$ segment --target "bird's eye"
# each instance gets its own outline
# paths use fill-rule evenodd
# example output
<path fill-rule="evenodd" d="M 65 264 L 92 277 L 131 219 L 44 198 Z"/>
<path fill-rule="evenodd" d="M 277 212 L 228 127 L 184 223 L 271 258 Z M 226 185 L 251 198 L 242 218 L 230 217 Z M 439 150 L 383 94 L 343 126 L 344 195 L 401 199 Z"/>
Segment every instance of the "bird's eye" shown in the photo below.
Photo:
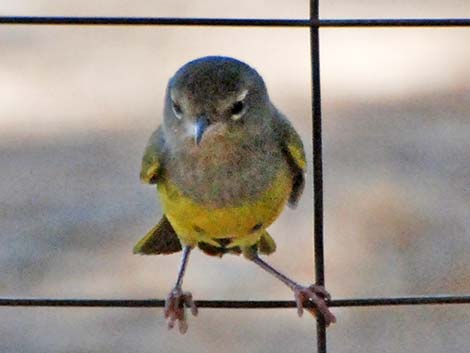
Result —
<path fill-rule="evenodd" d="M 231 110 L 231 114 L 234 115 L 241 113 L 244 107 L 244 105 L 242 101 L 238 101 L 232 105 Z"/>
<path fill-rule="evenodd" d="M 244 105 L 243 101 L 237 101 L 231 106 L 230 111 L 233 120 L 238 120 L 242 115 L 245 109 L 245 105 Z"/>
<path fill-rule="evenodd" d="M 182 111 L 181 106 L 175 102 L 173 100 L 172 103 L 172 109 L 175 115 L 178 119 L 181 119 Z"/>

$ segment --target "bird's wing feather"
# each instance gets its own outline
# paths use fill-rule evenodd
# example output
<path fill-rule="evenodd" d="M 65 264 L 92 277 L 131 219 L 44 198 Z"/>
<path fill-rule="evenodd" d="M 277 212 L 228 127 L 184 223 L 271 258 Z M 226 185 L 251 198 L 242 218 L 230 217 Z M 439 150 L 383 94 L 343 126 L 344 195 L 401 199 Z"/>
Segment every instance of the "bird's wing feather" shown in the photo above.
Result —
<path fill-rule="evenodd" d="M 164 148 L 164 140 L 162 127 L 160 126 L 151 136 L 148 142 L 143 156 L 142 161 L 140 176 L 141 181 L 145 183 L 152 184 L 156 184 L 159 176 L 161 175 L 162 169 L 162 159 Z"/>
<path fill-rule="evenodd" d="M 262 234 L 258 243 L 258 249 L 260 253 L 268 255 L 276 251 L 276 244 L 274 240 L 269 233 L 265 230 L 262 233 Z"/>
<path fill-rule="evenodd" d="M 305 181 L 306 163 L 306 159 L 302 140 L 292 125 L 282 114 L 278 113 L 277 116 L 278 117 L 277 121 L 280 127 L 281 137 L 280 135 L 281 146 L 287 158 L 287 160 L 291 168 L 293 179 L 292 190 L 289 199 L 289 206 L 293 208 L 296 206 L 304 189 Z"/>
<path fill-rule="evenodd" d="M 180 251 L 182 249 L 181 244 L 173 228 L 166 217 L 167 216 L 163 216 L 159 223 L 150 230 L 135 246 L 133 250 L 134 254 L 150 255 L 161 254 L 169 254 Z"/>

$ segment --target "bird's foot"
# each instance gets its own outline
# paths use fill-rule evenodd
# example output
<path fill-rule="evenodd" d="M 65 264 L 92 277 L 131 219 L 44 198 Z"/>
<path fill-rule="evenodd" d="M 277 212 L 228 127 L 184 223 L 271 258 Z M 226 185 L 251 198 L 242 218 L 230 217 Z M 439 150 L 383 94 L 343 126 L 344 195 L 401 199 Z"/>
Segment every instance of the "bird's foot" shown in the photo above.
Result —
<path fill-rule="evenodd" d="M 192 315 L 197 316 L 198 310 L 192 298 L 192 294 L 189 292 L 183 292 L 181 288 L 176 287 L 171 291 L 166 299 L 164 311 L 165 318 L 169 319 L 168 320 L 168 329 L 172 329 L 177 321 L 178 323 L 179 331 L 183 334 L 187 331 L 188 327 L 186 316 L 186 307 L 190 308 Z"/>
<path fill-rule="evenodd" d="M 325 299 L 329 300 L 331 297 L 329 293 L 325 289 L 323 286 L 316 285 L 312 285 L 308 287 L 298 285 L 293 289 L 299 317 L 303 315 L 304 304 L 310 301 L 315 305 L 315 308 L 310 308 L 306 307 L 305 309 L 311 313 L 312 315 L 316 316 L 318 312 L 322 315 L 325 321 L 326 326 L 336 322 L 336 319 L 333 313 L 332 314 L 326 303 Z"/>

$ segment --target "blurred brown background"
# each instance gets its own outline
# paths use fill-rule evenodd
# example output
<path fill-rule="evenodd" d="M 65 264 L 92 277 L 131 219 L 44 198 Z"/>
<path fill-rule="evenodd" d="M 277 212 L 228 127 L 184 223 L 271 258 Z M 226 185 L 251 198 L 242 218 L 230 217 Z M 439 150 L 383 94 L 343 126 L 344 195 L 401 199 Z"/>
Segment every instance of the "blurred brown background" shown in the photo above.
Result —
<path fill-rule="evenodd" d="M 29 297 L 163 298 L 174 283 L 180 256 L 142 257 L 131 255 L 132 246 L 161 216 L 154 189 L 139 183 L 138 176 L 141 155 L 149 134 L 161 121 L 162 101 L 167 80 L 182 64 L 196 57 L 215 54 L 233 56 L 254 66 L 265 79 L 273 101 L 294 122 L 311 154 L 309 37 L 307 29 L 246 28 L 0 26 L 0 296 Z M 324 120 L 326 283 L 335 298 L 470 293 L 470 28 L 346 29 L 321 29 L 321 59 Z M 187 336 L 168 331 L 160 309 L 94 309 L 0 308 L 0 352 L 114 352 L 312 352 L 315 338 L 314 320 L 308 317 L 298 319 L 294 310 L 201 310 L 198 319 L 191 318 Z M 440 352 L 468 353 L 470 345 L 470 306 L 447 306 L 335 309 L 339 323 L 328 330 L 330 352 Z M 308 0 L 173 1 L 104 1 L 4 0 L 0 2 L 0 15 L 166 16 L 307 18 Z M 291 292 L 243 258 L 227 256 L 220 260 L 197 253 L 192 256 L 184 286 L 198 299 L 291 299 Z M 312 193 L 308 187 L 297 211 L 287 210 L 269 230 L 278 243 L 278 251 L 268 260 L 304 284 L 312 281 Z M 470 17 L 469 1 L 370 1 L 332 0 L 321 2 L 322 18 Z"/>

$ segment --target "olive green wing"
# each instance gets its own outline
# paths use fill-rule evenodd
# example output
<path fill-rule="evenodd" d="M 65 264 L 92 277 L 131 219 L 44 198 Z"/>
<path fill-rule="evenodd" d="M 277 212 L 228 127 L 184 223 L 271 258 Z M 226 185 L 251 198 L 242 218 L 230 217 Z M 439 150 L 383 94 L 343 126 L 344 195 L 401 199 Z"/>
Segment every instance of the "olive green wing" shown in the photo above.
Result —
<path fill-rule="evenodd" d="M 156 254 L 168 254 L 180 251 L 182 248 L 176 233 L 167 218 L 163 216 L 159 223 L 150 230 L 135 246 L 133 250 L 135 254 L 151 255 Z M 159 127 L 151 136 L 148 142 L 142 159 L 142 163 L 140 175 L 140 179 L 144 182 L 150 184 L 156 184 L 161 176 L 163 171 L 163 167 L 162 163 L 165 148 L 165 144 L 162 127 Z"/>
<path fill-rule="evenodd" d="M 163 216 L 159 223 L 155 226 L 134 246 L 133 253 L 136 254 L 146 255 L 169 254 L 180 251 L 182 247 L 176 233 L 167 218 Z"/>
<path fill-rule="evenodd" d="M 152 184 L 156 184 L 158 180 L 162 173 L 162 163 L 165 146 L 162 127 L 160 126 L 151 136 L 148 142 L 143 156 L 142 161 L 140 176 L 141 181 L 145 183 Z"/>
<path fill-rule="evenodd" d="M 276 244 L 274 240 L 269 233 L 265 230 L 262 233 L 262 234 L 258 243 L 257 242 L 259 252 L 262 254 L 270 255 L 271 253 L 275 252 L 276 248 Z"/>
<path fill-rule="evenodd" d="M 297 132 L 291 124 L 285 117 L 278 113 L 277 117 L 277 121 L 280 128 L 280 133 L 279 135 L 282 149 L 286 156 L 293 176 L 291 193 L 288 201 L 290 207 L 295 208 L 297 205 L 305 186 L 305 173 L 307 164 L 303 144 L 301 139 Z"/>

